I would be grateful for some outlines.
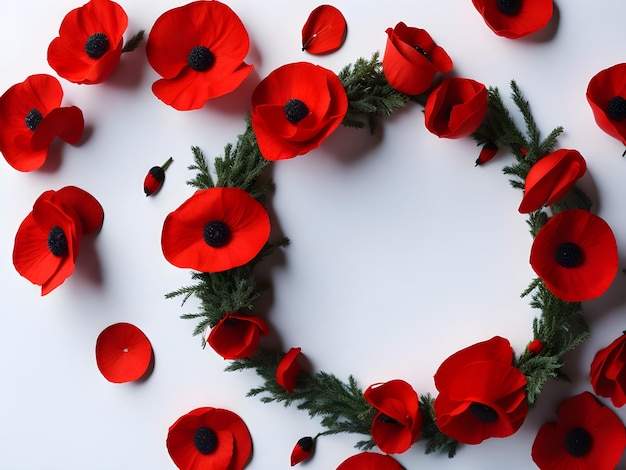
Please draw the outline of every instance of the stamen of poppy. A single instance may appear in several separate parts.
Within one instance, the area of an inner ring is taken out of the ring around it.
[[[575,457],[581,457],[588,453],[592,446],[592,437],[584,428],[574,428],[567,433],[565,437],[565,448],[569,454]]]
[[[607,108],[607,113],[611,119],[617,120],[621,120],[626,118],[626,99],[620,96],[614,96],[608,101]]]
[[[215,451],[218,445],[218,441],[216,433],[212,429],[205,427],[199,427],[194,434],[194,444],[197,450],[202,454],[206,455],[211,453]]]
[[[208,245],[212,247],[217,248],[222,247],[229,242],[231,233],[229,227],[222,221],[216,220],[207,223],[204,228],[203,236],[205,241]]]
[[[380,421],[386,423],[401,425],[401,423],[395,419],[385,414],[380,414],[379,418],[378,416],[378,421]]]
[[[556,260],[558,264],[564,267],[569,268],[573,268],[580,265],[584,259],[584,254],[580,247],[575,244],[570,242],[566,242],[558,246],[555,253]]]
[[[295,125],[303,119],[309,114],[309,110],[305,103],[300,100],[296,99],[290,99],[284,106],[284,111],[288,121]]]
[[[429,54],[421,47],[417,45],[415,45],[414,48],[426,58],[432,63],[433,61]]]
[[[518,14],[521,8],[522,0],[497,0],[496,3],[498,10],[505,15],[510,16],[514,16]]]
[[[62,228],[58,226],[53,226],[49,233],[47,243],[50,250],[53,255],[58,257],[62,257],[68,254],[68,246],[66,236]]]
[[[87,40],[85,46],[85,52],[89,57],[94,59],[98,59],[104,55],[109,49],[109,38],[103,33],[99,32],[90,36]]]
[[[498,420],[498,414],[494,409],[487,405],[477,402],[472,402],[469,408],[473,415],[481,421],[485,423],[492,423]]]
[[[215,57],[211,51],[207,47],[203,46],[197,46],[191,50],[188,56],[188,65],[194,70],[202,72],[210,69],[213,65],[215,61]]]
[[[32,131],[35,131],[39,125],[43,117],[41,112],[36,108],[32,108],[26,116],[25,121],[26,126]]]

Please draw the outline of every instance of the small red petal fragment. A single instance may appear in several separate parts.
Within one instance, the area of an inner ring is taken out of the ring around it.
[[[314,440],[312,437],[308,436],[302,438],[298,440],[292,451],[290,459],[291,466],[294,466],[299,463],[309,458],[313,452]]]
[[[313,10],[309,16],[302,30],[302,50],[314,54],[325,54],[333,52],[339,49],[343,44],[345,40],[347,32],[347,26],[346,21],[342,13],[336,8],[330,5],[321,5]]]

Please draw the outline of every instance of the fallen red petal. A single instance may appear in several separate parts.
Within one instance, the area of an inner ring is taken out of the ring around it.
[[[321,5],[313,10],[309,16],[302,30],[302,50],[314,54],[325,54],[333,52],[339,49],[343,44],[345,40],[347,32],[347,26],[346,21],[342,13],[336,8],[330,5]]]

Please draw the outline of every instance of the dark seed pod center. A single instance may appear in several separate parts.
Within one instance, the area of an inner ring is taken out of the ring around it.
[[[36,108],[32,108],[28,113],[25,118],[25,124],[31,131],[35,131],[38,126],[43,118],[42,113]]]
[[[68,245],[65,233],[60,226],[53,226],[49,233],[47,242],[49,249],[54,256],[61,257],[68,255]]]
[[[514,16],[518,14],[521,8],[522,0],[496,0],[496,4],[499,11],[505,15],[510,16]]]
[[[211,453],[215,451],[218,445],[218,441],[216,433],[212,429],[205,427],[199,427],[194,434],[194,444],[197,450],[202,454],[206,455]]]
[[[108,37],[103,33],[99,32],[92,35],[87,39],[85,46],[85,51],[88,56],[94,59],[98,59],[104,55],[108,51],[110,46]]]
[[[626,99],[620,96],[614,96],[608,101],[607,108],[607,113],[611,119],[616,120],[621,120],[626,118]]]
[[[215,61],[215,58],[213,54],[207,47],[201,46],[197,46],[191,50],[188,56],[188,65],[194,70],[202,72],[210,69],[213,65]]]
[[[481,421],[485,423],[492,423],[498,420],[498,414],[494,409],[487,405],[480,403],[476,402],[472,402],[470,406],[470,410],[473,415]]]
[[[295,125],[303,119],[309,114],[309,110],[305,103],[297,99],[290,99],[284,106],[284,110],[286,117],[288,121]]]
[[[574,428],[567,433],[565,437],[565,448],[569,454],[575,457],[581,457],[588,453],[592,446],[592,437],[584,428]]]
[[[217,248],[221,247],[228,243],[230,239],[231,234],[230,230],[226,224],[222,221],[217,220],[209,222],[205,225],[204,230],[203,236],[205,241],[208,245],[212,247]]]
[[[557,247],[555,255],[557,263],[562,266],[566,268],[573,268],[580,265],[584,260],[584,254],[578,245],[570,242],[567,242],[562,244]]]
[[[426,50],[421,47],[417,45],[415,45],[414,48],[428,60],[431,62],[433,62],[432,58],[430,56]]]
[[[297,441],[297,445],[304,451],[307,452],[311,451],[314,442],[312,437],[308,436],[302,438]]]

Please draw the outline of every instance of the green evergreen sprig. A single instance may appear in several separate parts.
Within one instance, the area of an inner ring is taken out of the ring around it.
[[[122,49],[122,53],[130,52],[136,49],[143,40],[145,36],[145,30],[141,30],[133,36],[127,40]]]

